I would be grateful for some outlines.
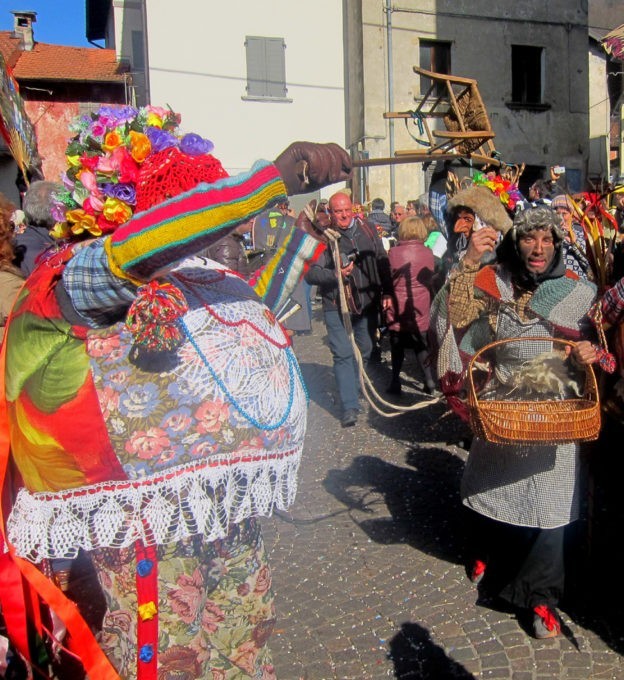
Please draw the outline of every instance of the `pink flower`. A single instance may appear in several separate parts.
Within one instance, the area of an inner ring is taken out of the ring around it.
[[[87,212],[94,215],[101,212],[103,208],[103,204],[102,200],[94,194],[93,194],[85,200],[83,204],[83,209]]]
[[[154,114],[160,118],[165,119],[169,113],[169,112],[166,108],[150,105],[145,106],[145,112]]]
[[[83,185],[90,193],[94,193],[98,194],[99,190],[96,178],[94,173],[87,169],[83,169],[78,175],[79,180]]]
[[[117,172],[119,168],[119,157],[114,153],[112,154],[108,154],[100,157],[98,161],[97,170],[98,172],[111,175]]]
[[[118,411],[119,399],[119,395],[112,387],[108,386],[103,389],[98,391],[98,398],[103,417],[106,419],[114,412]]]
[[[256,581],[256,584],[254,590],[255,593],[262,594],[266,593],[271,587],[272,581],[270,569],[266,564],[260,568]]]
[[[204,458],[208,457],[218,451],[219,446],[212,440],[203,440],[198,442],[192,447],[190,451],[190,455],[194,458]]]
[[[257,436],[249,440],[242,441],[236,449],[234,453],[241,454],[255,452],[264,448],[264,443],[261,437]]]
[[[173,612],[186,624],[192,623],[196,620],[201,602],[203,587],[203,579],[200,571],[196,569],[191,577],[183,573],[178,579],[177,583],[180,587],[170,591],[168,595]]]
[[[108,336],[90,335],[88,341],[89,355],[96,357],[103,357],[109,355],[112,351],[120,346],[120,339],[118,335],[106,335]]]
[[[232,662],[237,666],[238,666],[251,676],[255,676],[255,662],[259,651],[254,642],[249,641],[240,645],[232,655]]]
[[[91,126],[90,132],[93,137],[103,137],[106,132],[106,126],[99,121],[94,121]]]
[[[205,433],[217,432],[221,430],[223,424],[228,421],[229,411],[228,404],[221,400],[217,399],[214,401],[205,403],[196,411],[195,416],[198,422],[198,432]]]
[[[139,459],[148,460],[156,458],[160,456],[165,448],[169,447],[170,443],[165,431],[158,428],[150,428],[146,431],[138,431],[134,433],[126,444],[125,449],[127,453],[137,456]]]
[[[190,428],[193,419],[185,413],[178,412],[170,415],[163,421],[162,426],[175,432],[184,432]]]
[[[215,603],[208,601],[205,604],[202,614],[201,620],[203,629],[211,633],[217,632],[218,624],[225,620],[225,614]]]

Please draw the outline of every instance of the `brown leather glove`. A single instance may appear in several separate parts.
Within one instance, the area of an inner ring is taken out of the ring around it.
[[[292,143],[277,158],[274,162],[278,169],[286,186],[289,195],[310,192],[331,184],[348,179],[351,173],[351,160],[347,152],[338,145],[334,143],[323,144],[301,141]]]

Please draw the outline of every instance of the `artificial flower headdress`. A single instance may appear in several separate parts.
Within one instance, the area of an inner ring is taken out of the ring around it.
[[[66,150],[68,169],[62,178],[66,190],[58,194],[54,212],[57,223],[52,231],[54,237],[72,239],[98,237],[112,232],[120,225],[128,221],[133,214],[196,186],[200,182],[212,182],[227,175],[220,162],[210,154],[215,145],[195,133],[179,134],[180,116],[169,109],[152,106],[142,108],[102,106],[96,113],[81,116],[72,122],[69,129],[75,135],[70,141]]]
[[[169,109],[151,106],[143,108],[102,106],[96,113],[79,117],[69,127],[74,134],[66,150],[69,167],[63,178],[65,190],[57,195],[57,203],[54,207],[57,223],[52,231],[54,237],[73,240],[96,237],[112,233],[134,215],[203,183],[211,183],[228,176],[218,159],[211,155],[213,144],[196,133],[179,134],[180,116]],[[187,311],[187,304],[182,293],[172,283],[153,280],[138,287],[136,299],[128,310],[126,323],[138,346],[158,351],[175,349],[183,339],[177,320]]]
[[[514,212],[518,202],[522,200],[522,196],[516,184],[501,176],[493,173],[486,174],[475,170],[472,179],[473,184],[479,186],[485,186],[491,190],[500,200],[503,205],[512,213]]]

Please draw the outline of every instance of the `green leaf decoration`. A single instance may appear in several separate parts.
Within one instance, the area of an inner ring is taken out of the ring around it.
[[[7,347],[6,396],[9,401],[15,401],[24,388],[37,408],[44,412],[51,413],[75,397],[78,391],[85,381],[89,371],[89,360],[82,341],[70,335],[71,328],[68,323],[60,319],[52,322],[29,313],[24,313],[14,318],[8,330]]]
[[[67,147],[66,151],[66,155],[73,156],[82,154],[83,148],[81,144],[77,141],[71,141]]]

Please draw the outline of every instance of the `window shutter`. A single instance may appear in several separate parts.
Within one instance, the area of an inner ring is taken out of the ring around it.
[[[264,49],[263,38],[247,37],[246,42],[247,78],[247,92],[248,96],[265,96],[265,86]]]
[[[282,98],[286,97],[285,74],[285,44],[282,38],[251,37],[247,36],[245,44],[246,48],[247,72],[247,96],[254,97],[263,97]]]
[[[276,38],[268,38],[266,42],[267,90],[268,96],[282,98],[286,96],[285,77],[285,45],[282,39]]]

